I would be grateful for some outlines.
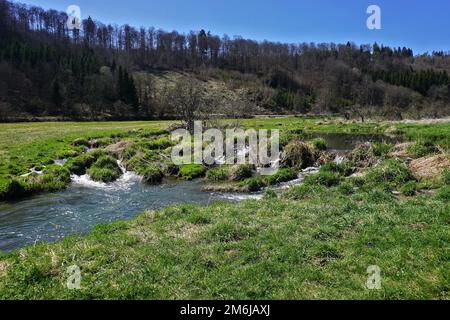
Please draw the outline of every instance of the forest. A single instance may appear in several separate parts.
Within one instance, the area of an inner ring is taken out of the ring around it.
[[[393,48],[379,44],[331,43],[307,43],[291,44],[265,41],[260,42],[240,37],[218,36],[204,30],[192,31],[187,34],[162,29],[104,24],[90,17],[82,21],[80,30],[68,30],[66,13],[8,1],[0,0],[0,121],[11,121],[49,119],[100,120],[153,119],[177,119],[185,108],[192,108],[197,118],[213,112],[230,117],[240,117],[261,114],[338,114],[348,118],[366,119],[373,117],[399,120],[407,118],[441,117],[450,115],[450,53],[441,51],[417,55],[408,47]],[[198,96],[195,106],[182,103],[192,95]],[[230,102],[230,92],[237,97]]]

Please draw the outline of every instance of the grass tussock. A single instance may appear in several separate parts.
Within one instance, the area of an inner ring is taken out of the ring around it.
[[[92,180],[97,181],[108,183],[117,180],[122,174],[122,172],[118,165],[117,161],[114,157],[110,156],[102,156],[88,169],[88,173]]]
[[[179,174],[178,174],[180,178],[187,180],[191,180],[202,177],[206,174],[206,169],[203,165],[193,164],[189,164],[187,165],[183,165],[180,167]]]

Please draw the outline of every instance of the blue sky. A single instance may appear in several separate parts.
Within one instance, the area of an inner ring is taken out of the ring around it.
[[[219,35],[227,34],[231,37],[235,35],[257,40],[268,40],[293,43],[308,42],[330,42],[341,43],[353,40],[357,44],[377,42],[393,46],[407,46],[413,48],[416,54],[436,50],[450,51],[450,0],[375,0],[371,1],[359,0],[125,0],[40,0],[36,1],[24,0],[19,2],[65,11],[69,5],[75,4],[81,7],[83,19],[89,16],[106,23],[129,24],[136,26],[152,26],[170,31],[175,30],[182,32],[203,29]],[[380,6],[382,14],[382,30],[368,30],[366,26],[367,15],[366,10],[371,3]]]

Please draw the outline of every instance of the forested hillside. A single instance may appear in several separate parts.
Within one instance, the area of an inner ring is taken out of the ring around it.
[[[169,32],[151,27],[137,29],[131,26],[106,25],[89,17],[82,21],[82,30],[69,30],[67,26],[68,14],[0,0],[0,120],[10,120],[55,117],[77,119],[126,119],[177,118],[183,108],[196,107],[199,114],[203,110],[229,116],[245,116],[263,113],[338,113],[348,117],[368,118],[374,116],[397,119],[408,117],[437,117],[450,115],[450,54],[445,52],[416,55],[408,47],[392,48],[377,44],[369,45],[322,43],[308,43],[292,44],[257,41],[224,35],[220,37],[203,30],[187,33]],[[179,105],[192,96],[191,105]]]

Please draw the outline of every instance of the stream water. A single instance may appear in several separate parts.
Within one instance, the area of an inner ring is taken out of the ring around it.
[[[201,192],[202,185],[201,181],[167,182],[157,186],[145,185],[140,182],[140,178],[132,172],[126,172],[119,180],[111,184],[106,184],[93,182],[86,176],[73,176],[71,186],[66,190],[38,195],[23,200],[12,202],[0,202],[0,251],[7,252],[28,245],[32,245],[41,241],[56,241],[68,235],[75,234],[83,234],[91,230],[93,226],[118,220],[125,220],[134,217],[147,209],[157,209],[175,204],[188,203],[206,205],[217,200],[238,201],[250,198],[260,199],[262,194],[232,194]],[[387,138],[378,136],[319,135],[327,140],[330,149],[337,151],[351,150],[358,143],[365,141],[383,140]],[[301,183],[303,174],[296,180],[277,187],[281,189]]]

